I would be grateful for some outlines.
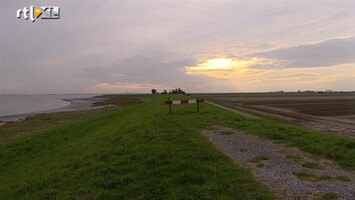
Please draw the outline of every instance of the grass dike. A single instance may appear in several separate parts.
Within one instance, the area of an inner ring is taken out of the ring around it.
[[[257,182],[248,170],[234,164],[232,160],[221,152],[200,133],[204,126],[214,122],[215,110],[212,106],[201,105],[201,112],[196,114],[195,105],[187,105],[174,107],[174,113],[169,116],[167,107],[162,103],[168,96],[158,95],[131,95],[135,104],[130,104],[125,97],[124,104],[130,105],[122,107],[111,107],[93,111],[47,114],[30,118],[24,122],[9,124],[0,128],[6,136],[31,129],[31,131],[15,138],[5,139],[0,142],[0,197],[6,199],[68,199],[72,198],[81,199],[231,199],[274,199],[275,197],[267,187]],[[119,104],[119,97],[115,96],[110,100],[106,100],[107,104]],[[186,98],[186,96],[172,96],[176,99]],[[68,117],[71,120],[62,121]]]
[[[173,114],[168,114],[168,107],[162,103],[169,97],[176,99],[194,98],[181,95],[106,95],[107,100],[97,104],[100,106],[111,105],[110,107],[89,111],[45,114],[31,117],[23,122],[6,124],[0,128],[0,196],[6,199],[70,198],[99,199],[123,198],[127,199],[149,199],[154,198],[165,199],[171,197],[178,199],[274,199],[275,197],[268,188],[256,181],[250,171],[234,164],[232,160],[217,149],[201,132],[207,127],[219,124],[236,128],[251,134],[296,147],[320,158],[330,158],[339,164],[343,169],[355,170],[355,139],[327,134],[299,127],[290,123],[266,118],[257,119],[245,117],[229,111],[207,104],[200,104],[200,113],[196,113],[196,105],[173,105]]]

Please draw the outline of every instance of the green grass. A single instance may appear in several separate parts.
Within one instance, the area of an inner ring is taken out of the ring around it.
[[[291,146],[297,147],[304,151],[320,158],[330,159],[336,161],[343,169],[350,170],[355,170],[355,139],[349,137],[329,134],[316,131],[301,127],[291,123],[275,119],[268,118],[252,119],[241,117],[233,116],[234,114],[230,112],[227,114],[222,114],[222,111],[220,117],[226,116],[223,118],[225,124],[233,128],[241,130],[247,133],[256,135],[264,138],[273,140],[278,143],[282,143]],[[223,120],[216,117],[218,122]]]
[[[40,121],[41,126],[36,126],[37,118],[29,119],[27,123],[15,123],[12,127],[4,126],[7,131],[0,133],[5,134],[9,131],[21,128],[25,131],[30,127],[30,122],[34,126],[32,132],[15,139],[0,142],[0,195],[2,199],[177,199],[275,199],[266,187],[256,182],[251,173],[247,170],[236,165],[230,158],[219,151],[206,137],[201,134],[202,129],[216,122],[216,118],[225,117],[230,114],[206,104],[201,105],[201,113],[196,113],[194,105],[175,106],[173,115],[168,114],[167,106],[161,103],[167,96],[154,96],[150,95],[143,98],[152,98],[150,102],[137,104],[121,109],[110,108],[107,112],[96,111],[97,115],[83,117],[77,120],[73,117],[70,122],[60,123],[51,128],[41,128],[45,124],[50,125],[52,120]],[[187,98],[182,96],[174,96],[174,98]]]
[[[0,128],[0,179],[0,196],[5,199],[75,198],[80,199],[128,199],[161,199],[171,197],[178,199],[227,199],[232,197],[236,199],[274,199],[268,189],[256,182],[249,171],[235,165],[230,158],[216,149],[201,132],[205,128],[215,125],[223,125],[278,142],[297,147],[318,157],[333,159],[345,169],[355,170],[355,140],[351,138],[323,133],[303,128],[287,122],[266,118],[254,119],[246,118],[206,103],[200,105],[201,113],[196,113],[196,105],[173,105],[173,114],[169,115],[167,106],[162,103],[167,99],[168,95],[121,95],[98,105],[120,104],[120,97],[124,97],[121,104],[125,108],[112,107],[96,111],[74,112],[59,114],[47,114],[29,119],[21,123],[8,124]],[[169,95],[175,99],[187,98],[180,95]]]
[[[248,148],[244,147],[245,148],[240,148],[239,151],[242,152],[248,152]]]
[[[76,123],[85,121],[92,118],[96,118],[101,115],[104,115],[110,112],[114,112],[112,108],[106,108],[104,109],[92,110],[88,111],[66,112],[42,114],[30,117],[24,121],[20,122],[16,122],[8,123],[0,127],[0,142],[11,140],[28,135],[40,133],[46,130],[51,130],[61,126]]]
[[[299,178],[299,179],[309,181],[315,182],[327,180],[332,180],[332,177],[328,175],[323,175],[319,176],[315,174],[308,173],[302,172],[294,172],[293,174]]]
[[[323,170],[324,168],[324,167],[317,163],[309,162],[304,162],[306,163],[302,164],[302,167],[304,167],[312,169]]]
[[[286,159],[290,159],[296,161],[303,161],[304,159],[305,158],[299,155],[286,155],[285,157]]]
[[[94,105],[99,106],[115,106],[124,107],[132,105],[139,103],[143,103],[148,101],[151,99],[141,95],[127,95],[121,94],[123,95],[103,95],[98,97],[105,98],[103,99],[105,100],[94,103]]]
[[[53,129],[61,126],[75,123],[82,122],[89,119],[96,118],[102,115],[106,115],[107,113],[112,112],[120,108],[136,104],[137,102],[150,101],[146,97],[137,95],[120,95],[112,96],[108,95],[104,95],[101,97],[110,98],[104,101],[95,103],[98,106],[102,106],[113,105],[116,107],[107,107],[105,108],[86,111],[66,112],[53,113],[41,114],[29,117],[25,120],[21,122],[17,122],[7,123],[3,126],[0,127],[0,142],[15,139],[21,137],[25,135],[39,133],[43,131]]]
[[[269,160],[269,157],[265,156],[258,156],[254,157],[254,158],[250,160],[250,162],[255,163],[260,163],[258,162]]]
[[[299,179],[304,180],[316,182],[326,180],[333,180],[345,182],[350,182],[351,180],[351,179],[345,176],[339,176],[335,177],[335,178],[328,175],[323,175],[319,176],[315,174],[302,172],[294,172],[293,174],[299,178]]]
[[[344,182],[350,182],[351,180],[351,179],[345,176],[339,176],[335,178],[336,180]]]
[[[231,135],[235,133],[232,131],[223,131],[219,134],[224,135]]]
[[[256,167],[261,168],[265,167],[266,166],[262,163],[258,163],[256,166]]]
[[[338,195],[335,193],[326,193],[317,198],[314,199],[316,200],[336,200],[338,199]]]

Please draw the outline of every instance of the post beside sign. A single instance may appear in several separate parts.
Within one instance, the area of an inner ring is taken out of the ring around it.
[[[193,99],[185,100],[174,100],[174,101],[169,98],[168,97],[168,101],[165,101],[164,104],[169,105],[169,112],[171,115],[172,111],[172,107],[170,106],[177,104],[195,104],[196,102],[197,106],[197,112],[199,112],[199,105],[200,103],[204,103],[206,101],[202,98]]]

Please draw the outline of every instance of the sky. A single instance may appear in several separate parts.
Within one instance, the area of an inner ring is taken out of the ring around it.
[[[153,88],[160,90],[180,87],[188,92],[254,92],[316,90],[355,90],[355,0],[182,0],[107,0],[103,1],[71,0],[46,1],[0,0],[0,94],[91,93],[147,93]],[[17,9],[32,6],[60,6],[60,19],[55,20],[38,19],[34,22],[16,17]]]

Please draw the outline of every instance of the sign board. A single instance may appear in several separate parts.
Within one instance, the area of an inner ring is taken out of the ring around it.
[[[172,105],[181,104],[197,104],[197,112],[199,112],[199,105],[200,103],[204,103],[205,101],[204,99],[200,98],[195,99],[181,100],[170,100],[170,97],[167,102],[166,100],[164,103],[164,104],[169,105],[169,112],[171,115],[172,111]]]

